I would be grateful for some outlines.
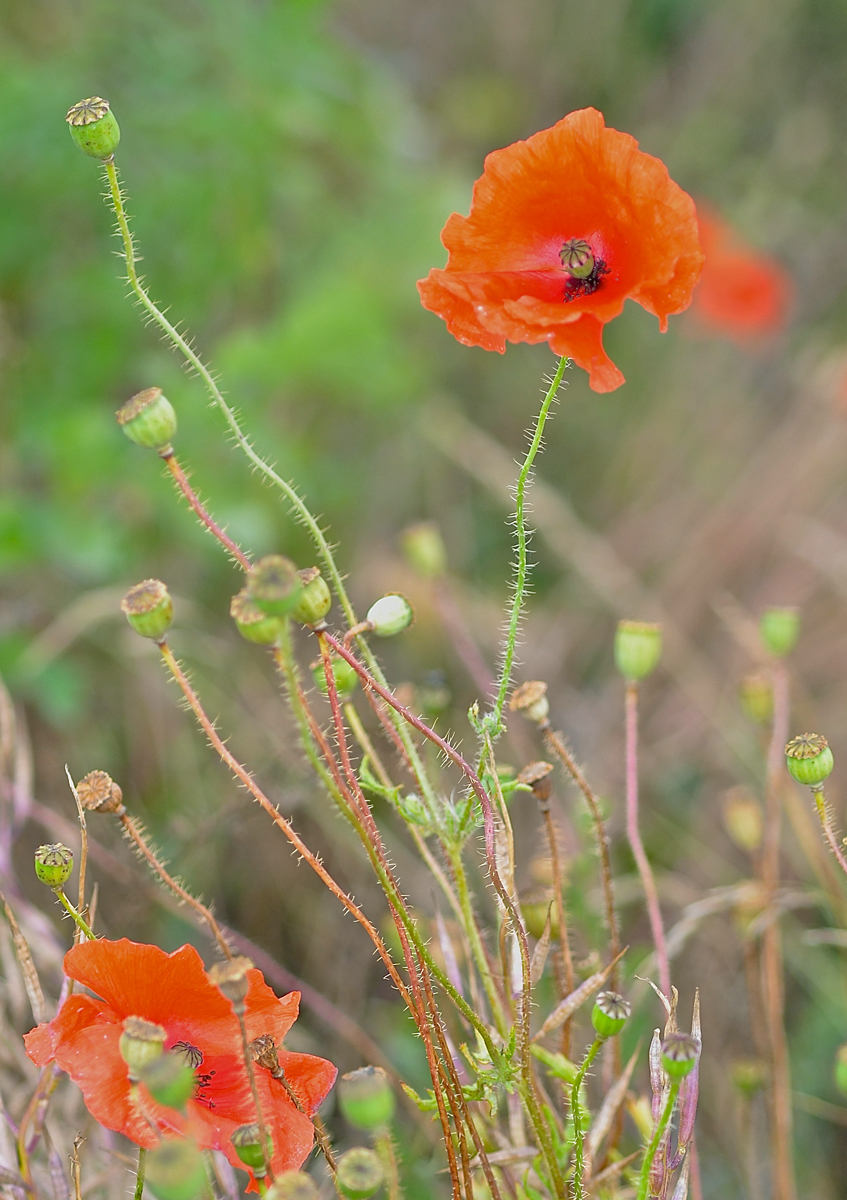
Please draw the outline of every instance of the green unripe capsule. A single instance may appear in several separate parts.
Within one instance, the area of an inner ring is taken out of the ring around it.
[[[162,453],[170,450],[172,441],[177,429],[177,418],[173,407],[158,387],[152,387],[135,394],[116,412],[116,419],[125,435],[133,442],[145,448],[154,449]]]
[[[331,607],[332,599],[331,592],[318,567],[312,567],[298,571],[302,588],[291,611],[292,618],[310,626],[322,624]]]
[[[241,1162],[253,1172],[258,1178],[266,1175],[265,1160],[262,1150],[258,1124],[252,1123],[240,1127],[231,1134],[230,1140]],[[267,1134],[266,1146],[268,1163],[272,1160],[273,1148],[271,1136]]]
[[[69,109],[66,116],[72,138],[81,149],[89,156],[100,159],[108,159],[113,155],[120,141],[120,129],[107,101],[99,97],[91,97],[78,102]]]
[[[195,1093],[196,1079],[194,1071],[178,1054],[167,1051],[138,1069],[138,1076],[155,1102],[165,1107],[180,1110]]]
[[[298,1171],[291,1171],[276,1176],[275,1181],[266,1194],[265,1200],[319,1200],[319,1192],[313,1180],[308,1174]]]
[[[343,1076],[339,1082],[338,1095],[340,1108],[346,1120],[357,1128],[368,1131],[385,1126],[390,1120],[394,1111],[394,1095],[385,1071],[378,1067],[366,1066]]]
[[[446,573],[447,567],[446,549],[439,529],[435,522],[421,522],[406,529],[402,535],[401,543],[406,559],[418,574],[425,578],[432,579],[440,578]]]
[[[592,1023],[599,1037],[604,1038],[610,1038],[618,1034],[623,1028],[631,1012],[631,1004],[617,992],[605,991],[598,994],[592,1012]]]
[[[573,238],[565,242],[559,253],[562,264],[564,268],[572,278],[581,279],[588,279],[595,267],[595,256],[589,243],[583,239]]]
[[[162,1142],[148,1154],[146,1164],[145,1183],[158,1200],[194,1200],[205,1195],[208,1185],[203,1157],[195,1143],[186,1139],[171,1138]]]
[[[119,1042],[120,1053],[128,1067],[128,1076],[131,1082],[138,1082],[144,1068],[162,1056],[167,1035],[164,1028],[141,1017],[131,1016],[124,1019],[122,1032]]]
[[[279,617],[268,616],[251,598],[247,587],[231,598],[230,614],[236,625],[240,634],[247,640],[253,643],[263,645],[274,645],[279,642],[282,632],[282,621]]]
[[[172,622],[173,616],[173,604],[166,585],[159,580],[150,579],[137,584],[128,591],[121,602],[121,610],[126,616],[131,627],[141,636],[158,641],[162,639]]]
[[[72,873],[74,863],[72,851],[61,843],[55,844],[43,844],[36,849],[34,860],[36,877],[43,883],[55,889],[61,888],[68,879]]]
[[[661,1064],[665,1072],[672,1080],[681,1079],[690,1073],[694,1068],[698,1060],[700,1049],[700,1042],[690,1034],[678,1032],[669,1034],[662,1043],[661,1052]]]
[[[834,1078],[837,1087],[842,1094],[847,1095],[847,1043],[843,1043],[838,1049],[836,1053],[834,1067]]]
[[[541,940],[549,917],[550,921],[550,936],[556,941],[559,937],[560,929],[556,906],[552,890],[539,885],[520,892],[519,907],[528,931],[535,940]]]
[[[264,612],[268,615],[280,617],[290,614],[302,589],[302,583],[293,562],[281,555],[269,555],[260,559],[250,570],[247,577],[247,590],[252,601]]]
[[[366,615],[366,620],[371,626],[376,635],[382,637],[392,637],[403,631],[412,623],[414,616],[412,606],[406,598],[398,593],[383,596],[372,605]]]
[[[358,676],[354,667],[345,660],[339,657],[334,657],[331,661],[332,673],[339,699],[343,701],[349,700],[355,690],[358,683]],[[327,694],[327,680],[322,660],[312,666],[313,677],[318,688],[323,694]]]
[[[620,674],[629,682],[636,682],[650,675],[660,660],[662,648],[662,627],[658,624],[626,620],[618,622],[615,636],[614,647],[615,663]]]
[[[771,654],[777,657],[785,657],[794,647],[799,635],[799,610],[792,607],[774,607],[765,611],[760,618],[759,631],[762,643]]]
[[[834,759],[826,739],[820,734],[806,733],[793,738],[785,747],[786,765],[793,778],[799,783],[814,788],[819,787],[832,771],[834,766]]]
[[[385,1180],[384,1168],[378,1156],[371,1150],[364,1147],[356,1147],[343,1155],[338,1163],[337,1184],[342,1194],[352,1200],[366,1200],[376,1192]]]

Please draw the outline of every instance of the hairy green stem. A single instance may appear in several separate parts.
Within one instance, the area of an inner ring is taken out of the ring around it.
[[[84,919],[64,894],[60,887],[53,890],[56,897],[88,940],[96,940],[96,936]]]
[[[148,1151],[143,1147],[139,1147],[138,1160],[134,1200],[142,1200],[145,1178],[146,1156]]]
[[[656,1153],[666,1130],[674,1108],[681,1081],[677,1079],[672,1081],[670,1090],[666,1104],[646,1151],[641,1171],[637,1196],[637,1200],[647,1200],[648,1195],[650,1174]]]
[[[580,1067],[571,1089],[570,1102],[574,1131],[574,1158],[573,1193],[576,1200],[584,1200],[583,1174],[584,1168],[584,1140],[581,1126],[582,1122],[582,1117],[579,1099],[579,1094],[587,1072],[596,1055],[606,1039],[598,1036],[591,1046]]]
[[[491,1009],[493,1021],[501,1035],[505,1036],[506,1024],[502,1006],[493,977],[474,912],[466,874],[459,850],[447,849],[454,878],[462,916],[462,923]]]

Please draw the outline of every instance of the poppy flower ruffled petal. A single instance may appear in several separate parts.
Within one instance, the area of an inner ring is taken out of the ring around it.
[[[469,216],[452,213],[441,235],[449,256],[445,269],[434,269],[418,285],[423,305],[441,316],[459,342],[502,352],[507,342],[548,342],[557,354],[568,356],[589,372],[592,389],[609,392],[624,380],[602,349],[602,326],[619,314],[629,297],[657,317],[665,330],[668,316],[687,308],[703,262],[693,200],[671,180],[663,163],[640,150],[634,138],[606,127],[602,115],[592,108],[571,113],[551,128],[487,156],[482,177],[475,183]],[[587,264],[581,274],[565,264],[567,247],[578,243],[587,251]]]

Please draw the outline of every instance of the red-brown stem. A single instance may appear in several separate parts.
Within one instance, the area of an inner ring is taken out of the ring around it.
[[[772,919],[762,934],[763,988],[773,1081],[772,1098],[773,1114],[771,1134],[774,1200],[795,1200],[796,1194],[793,1160],[790,1068],[784,1022],[784,975],[779,920]],[[780,874],[780,840],[781,808],[779,795],[784,766],[784,747],[788,738],[790,715],[788,677],[783,662],[776,662],[773,676],[774,710],[772,734],[768,752],[765,803],[765,833],[762,857],[762,876],[767,907],[773,908],[776,903]]]
[[[548,799],[542,805],[542,809],[551,862],[555,901],[559,926],[559,946],[564,972],[563,985],[560,989],[562,998],[574,991],[574,971],[569,939],[563,895],[562,877],[556,832]],[[569,1053],[571,1023],[569,1019],[564,1023],[561,1036],[561,1052],[567,1057]]]
[[[331,656],[323,633],[317,633],[327,688],[327,693],[335,729],[335,738],[341,760],[342,767],[353,803],[369,834],[375,849],[381,848],[381,839],[368,804],[351,763],[347,741],[347,734],[332,667]]]
[[[671,998],[671,983],[666,940],[660,906],[653,873],[640,836],[638,810],[638,687],[635,681],[626,681],[626,823],[628,838],[641,879],[656,953],[660,987],[665,996]]]
[[[379,933],[355,902],[341,889],[320,861],[302,840],[290,824],[279,812],[252,778],[249,772],[231,753],[218,734],[202,706],[198,697],[166,641],[158,644],[167,666],[179,686],[212,746],[232,773],[250,793],[281,830],[291,844],[308,863],[330,891],[365,930],[383,961],[394,984],[410,1010],[412,1006],[411,998]]]
[[[193,511],[203,525],[224,547],[246,572],[250,570],[251,562],[240,548],[217,524],[203,505],[191,487],[184,472],[172,451],[161,456],[174,480]]]
[[[306,1108],[289,1082],[281,1065],[277,1069],[271,1072],[272,1077],[281,1084],[291,1102],[303,1115],[307,1116],[313,1125],[316,1139],[333,1177],[337,1176],[337,1165],[326,1128],[318,1115],[310,1116]]]

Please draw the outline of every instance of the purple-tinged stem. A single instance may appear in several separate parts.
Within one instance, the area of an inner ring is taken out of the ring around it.
[[[638,684],[629,680],[626,685],[626,825],[628,838],[644,889],[647,909],[656,953],[660,987],[664,995],[670,999],[671,987],[669,964],[665,934],[654,877],[640,837],[638,817]]]

